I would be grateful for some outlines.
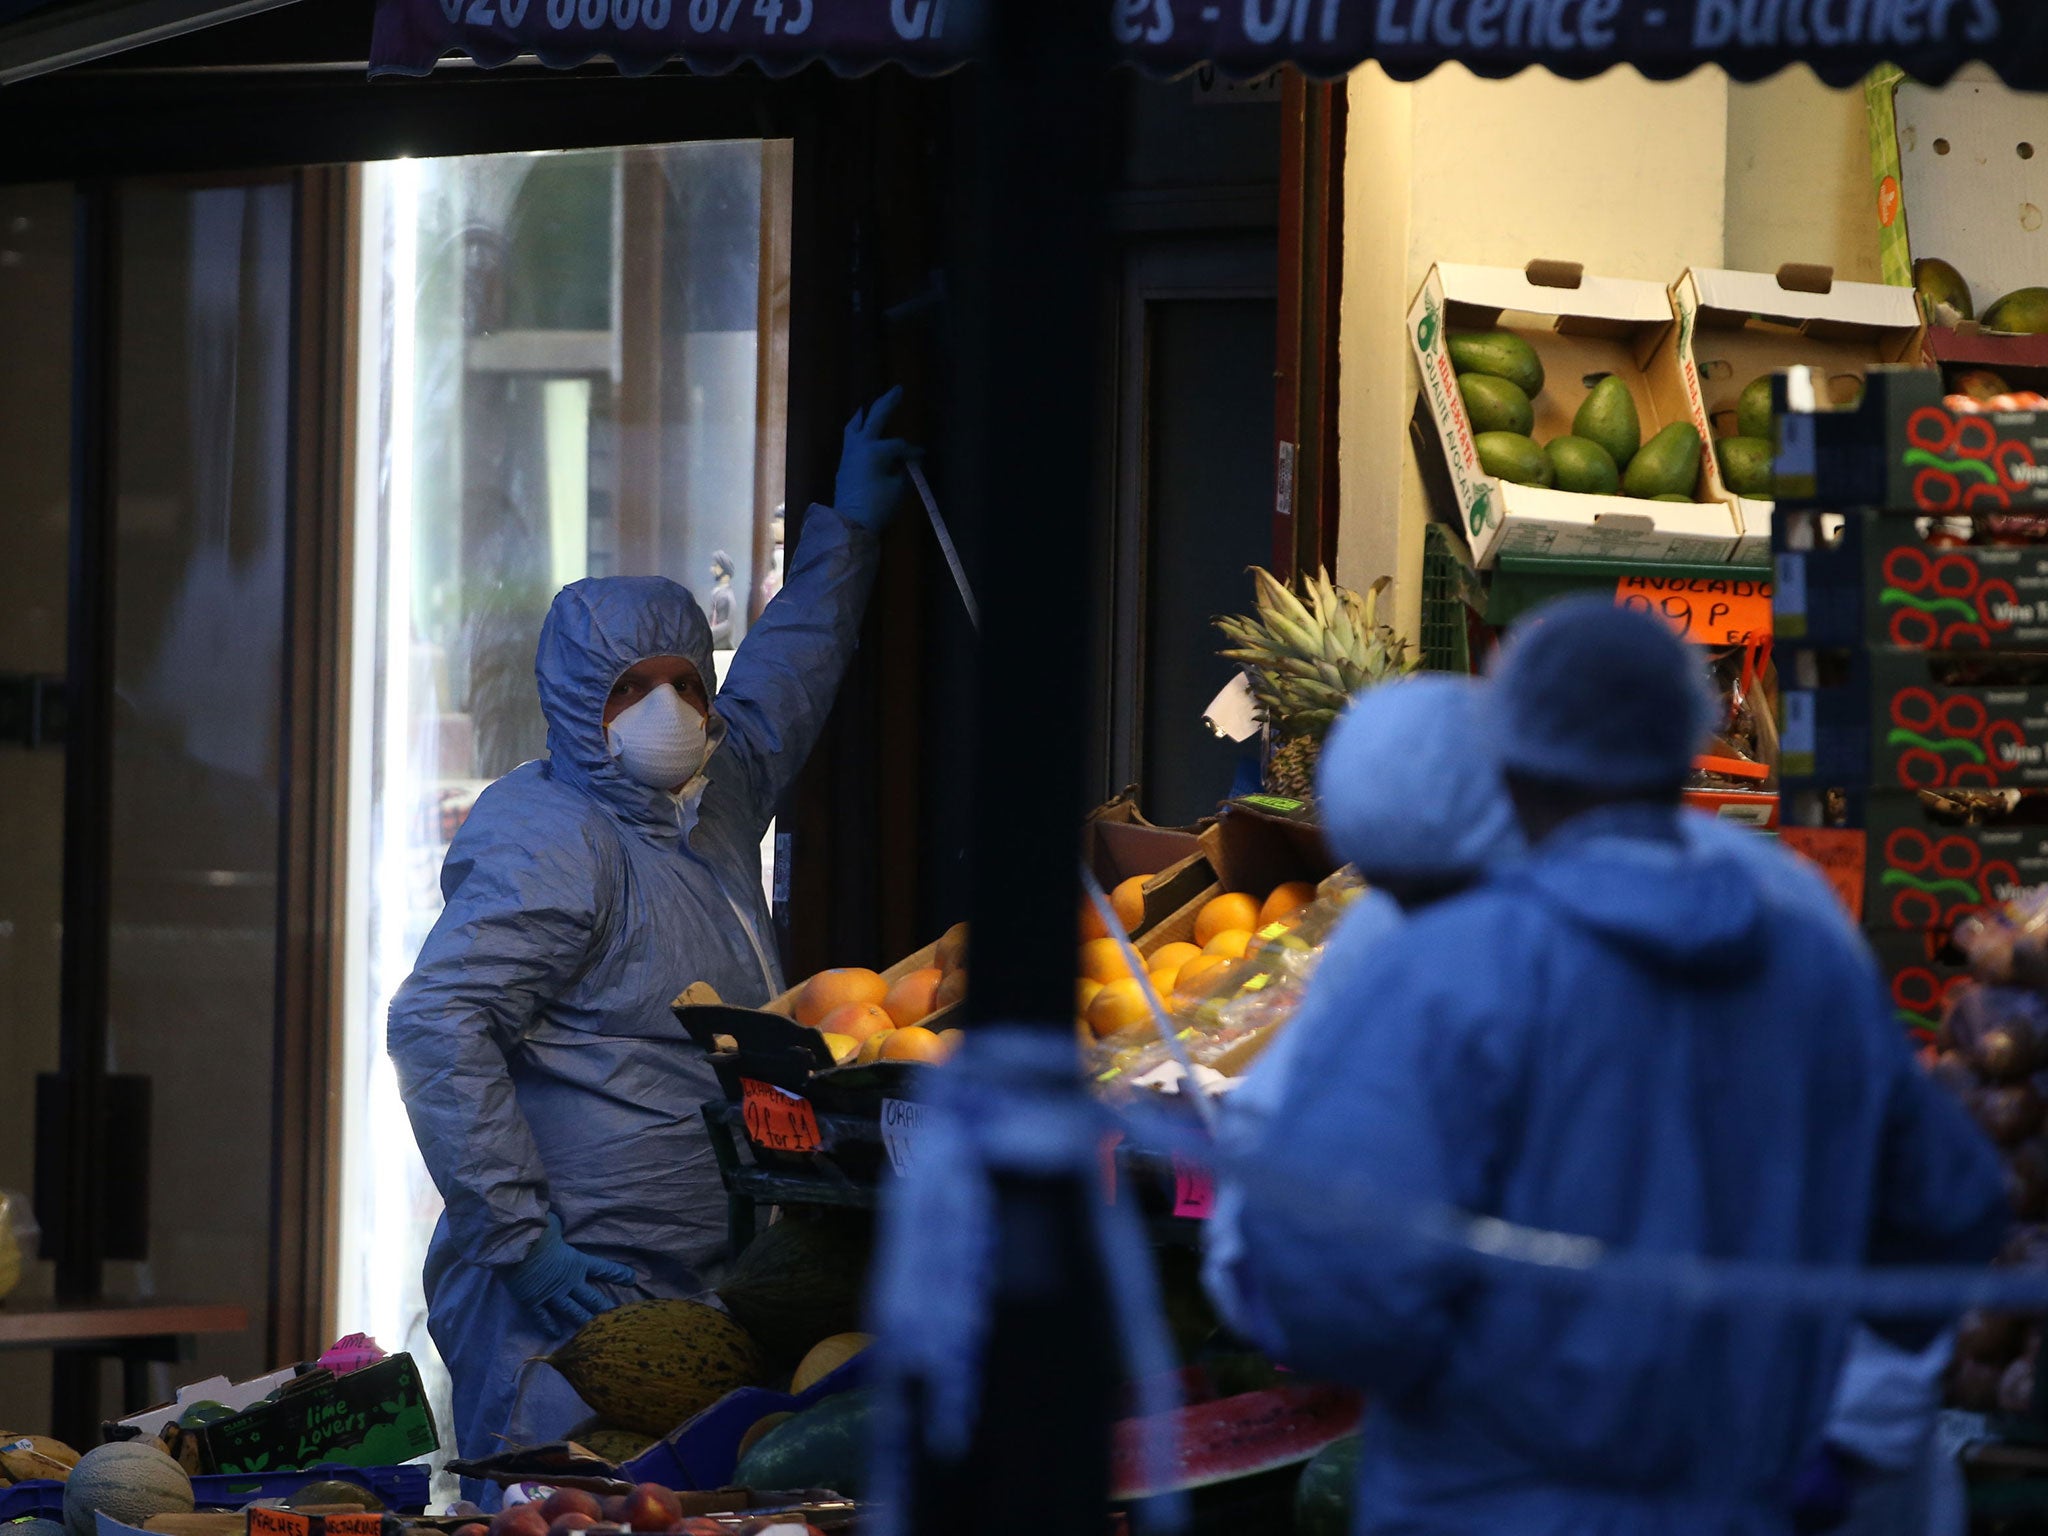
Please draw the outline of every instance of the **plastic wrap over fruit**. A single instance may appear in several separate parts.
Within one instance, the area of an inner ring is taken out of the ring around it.
[[[1336,926],[1368,888],[1356,871],[1348,865],[1320,882],[1315,899],[1290,917],[1260,930],[1244,957],[1216,971],[1200,995],[1166,1000],[1204,1093],[1226,1092],[1262,1049],[1275,1029],[1291,1018]],[[1183,1073],[1151,1020],[1103,1039],[1088,1051],[1087,1064],[1099,1087],[1111,1092],[1180,1091]]]

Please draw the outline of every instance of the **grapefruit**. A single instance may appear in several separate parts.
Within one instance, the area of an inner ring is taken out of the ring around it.
[[[1105,983],[1131,977],[1131,968],[1118,941],[1108,937],[1089,940],[1080,947],[1080,974],[1087,979]]]
[[[936,991],[944,978],[944,972],[936,967],[927,967],[903,975],[889,987],[883,1005],[888,1016],[899,1028],[916,1024],[936,1010]]]
[[[875,1034],[894,1028],[890,1014],[877,1005],[861,1003],[848,1003],[829,1012],[817,1027],[824,1033],[848,1037],[857,1042],[865,1041]]]
[[[1305,881],[1290,881],[1275,887],[1260,907],[1256,927],[1262,929],[1269,924],[1287,919],[1315,900],[1315,888]]]
[[[883,1030],[870,1035],[861,1045],[856,1060],[856,1064],[871,1064],[881,1059],[881,1054],[894,1030]]]
[[[1136,977],[1126,976],[1106,983],[1087,1009],[1087,1022],[1098,1037],[1104,1037],[1149,1019],[1151,1012]]]
[[[793,1011],[798,1022],[816,1029],[828,1013],[847,1004],[870,1004],[880,1007],[888,993],[888,984],[874,971],[859,966],[822,970],[804,984],[795,1001]]]
[[[935,1063],[943,1061],[946,1051],[937,1034],[918,1024],[896,1029],[888,1036],[881,1050],[881,1059]]]
[[[1260,904],[1249,895],[1232,892],[1213,898],[1200,909],[1195,922],[1194,941],[1205,949],[1218,934],[1230,930],[1252,930],[1258,922]]]

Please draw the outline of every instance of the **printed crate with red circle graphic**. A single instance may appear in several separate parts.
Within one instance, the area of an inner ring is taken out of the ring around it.
[[[1963,652],[2028,650],[2048,652],[2048,515],[1905,517],[1851,510],[1840,513],[1779,511],[1774,520],[1774,637],[1779,644],[1815,648],[1885,647],[1905,650]]]
[[[1929,931],[1877,931],[1866,933],[1881,968],[1900,1023],[1919,1044],[1933,1041],[1949,992],[1970,980],[1969,968],[1944,933]]]
[[[1818,789],[1802,783],[1782,796],[1783,816],[1794,826],[1833,826],[1860,830],[1863,839],[1860,920],[1866,930],[1927,931],[1946,935],[1962,916],[2010,896],[2019,887],[2048,883],[2048,795],[2021,794],[2016,805],[1986,805],[1978,792],[1959,792],[1961,798],[1840,786]]]
[[[2013,653],[1936,653],[1888,647],[1836,650],[1780,647],[1777,658],[1781,683],[1781,771],[1785,779],[1901,790],[2048,788],[2048,659]]]
[[[2048,412],[2021,410],[1957,411],[1949,407],[1941,375],[1933,369],[1875,368],[1866,372],[1864,393],[1854,410],[1791,410],[1789,378],[1779,374],[1773,386],[1779,418],[1779,451],[1774,464],[1777,515],[1802,507],[1861,508],[1893,513],[1986,514],[2048,507]]]

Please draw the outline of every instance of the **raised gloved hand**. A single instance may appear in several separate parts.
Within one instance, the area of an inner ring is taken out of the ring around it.
[[[596,1280],[626,1285],[636,1278],[631,1268],[585,1254],[565,1242],[559,1217],[551,1213],[547,1219],[547,1229],[524,1257],[503,1271],[507,1288],[541,1330],[552,1336],[566,1336],[615,1305],[592,1282]]]
[[[880,532],[892,515],[905,489],[904,463],[918,451],[905,441],[880,436],[886,421],[903,396],[900,386],[891,389],[872,405],[855,413],[845,428],[842,456],[837,472],[833,507],[841,516],[871,531]]]

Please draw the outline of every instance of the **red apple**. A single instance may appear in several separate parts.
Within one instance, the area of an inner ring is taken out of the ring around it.
[[[576,1514],[589,1517],[588,1523],[594,1523],[602,1517],[604,1512],[598,1498],[585,1490],[570,1488],[562,1488],[552,1491],[540,1507],[542,1513],[552,1524],[565,1515]]]
[[[489,1527],[484,1523],[479,1521],[470,1523],[457,1527],[452,1536],[489,1536]]]
[[[600,1517],[604,1522],[622,1525],[625,1523],[627,1509],[630,1501],[629,1496],[621,1494],[605,1495],[600,1501]]]

